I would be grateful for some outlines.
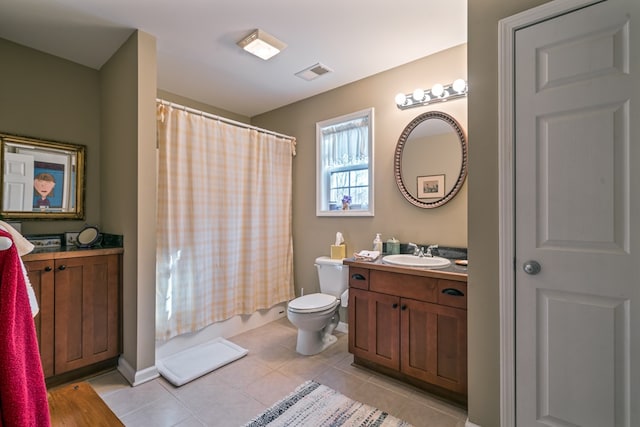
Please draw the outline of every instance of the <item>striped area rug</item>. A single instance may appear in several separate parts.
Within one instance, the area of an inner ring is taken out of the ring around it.
[[[328,387],[313,381],[308,381],[301,385],[292,393],[271,407],[248,423],[243,427],[258,427],[262,426],[275,427],[295,426],[316,427],[411,427],[410,424],[371,406],[355,401]]]

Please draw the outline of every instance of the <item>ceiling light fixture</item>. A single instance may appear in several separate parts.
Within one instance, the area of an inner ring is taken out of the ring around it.
[[[262,59],[267,60],[274,56],[284,49],[287,45],[273,36],[260,29],[256,29],[246,37],[238,42],[237,44],[245,50]]]
[[[447,101],[467,96],[468,90],[467,82],[463,79],[458,79],[446,86],[438,83],[432,86],[431,90],[424,90],[419,88],[408,94],[400,93],[396,95],[395,100],[397,107],[402,110],[410,108],[428,105],[434,103]]]

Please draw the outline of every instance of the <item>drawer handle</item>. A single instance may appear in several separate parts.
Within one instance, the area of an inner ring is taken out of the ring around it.
[[[452,296],[460,297],[464,296],[464,293],[457,289],[451,288],[447,288],[441,291],[443,292],[441,293]]]
[[[60,271],[61,269],[61,271],[66,269],[67,268],[66,265],[62,264],[64,265],[60,265],[58,268]]]
[[[46,266],[44,269],[45,272],[50,272],[52,269],[52,267],[50,266]]]
[[[361,274],[357,273],[353,274],[352,274],[351,278],[355,280],[366,280],[365,276]]]

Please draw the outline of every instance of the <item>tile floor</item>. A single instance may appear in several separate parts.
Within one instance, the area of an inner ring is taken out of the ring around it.
[[[467,416],[465,411],[412,387],[362,368],[352,366],[353,357],[348,353],[347,334],[337,333],[338,342],[320,354],[313,356],[302,356],[295,353],[296,330],[285,318],[228,339],[250,351],[247,356],[180,387],[175,387],[161,377],[132,388],[116,370],[87,380],[127,427],[200,426],[239,427],[291,392],[300,384],[311,379],[328,386],[355,400],[372,405],[419,427],[464,427]]]

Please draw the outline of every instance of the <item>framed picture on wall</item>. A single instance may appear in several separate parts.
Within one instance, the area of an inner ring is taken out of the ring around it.
[[[418,198],[426,199],[433,198],[440,198],[444,197],[445,191],[445,175],[433,175],[429,176],[417,176],[417,190]]]

